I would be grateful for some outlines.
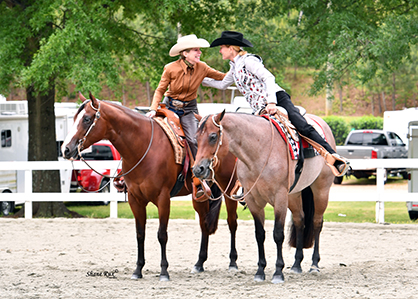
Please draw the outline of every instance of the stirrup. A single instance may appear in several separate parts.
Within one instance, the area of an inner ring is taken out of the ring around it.
[[[344,176],[347,172],[350,166],[350,162],[346,159],[343,157],[342,157],[336,153],[335,153],[331,155],[327,155],[327,158],[329,157],[330,159],[325,159],[327,160],[327,164],[331,169],[333,173],[336,177],[340,177]],[[337,165],[336,167],[335,162],[336,161],[338,161],[342,164]],[[333,164],[329,162],[333,160]]]
[[[192,184],[193,191],[192,192],[192,198],[198,202],[202,202],[208,200],[212,194],[210,187],[209,187],[205,181],[200,182],[200,184],[196,186],[195,181],[194,179],[194,181]]]

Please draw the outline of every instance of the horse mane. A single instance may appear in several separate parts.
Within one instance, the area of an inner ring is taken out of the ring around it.
[[[207,121],[208,121],[209,117],[210,116],[214,114],[212,114],[204,117],[201,121],[198,128],[197,133],[201,133],[201,132],[205,126]],[[224,114],[233,115],[243,115],[251,117],[257,116],[257,117],[259,116],[243,112],[227,112]]]

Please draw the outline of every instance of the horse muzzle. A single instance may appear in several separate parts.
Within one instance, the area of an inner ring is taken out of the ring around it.
[[[69,160],[73,160],[77,158],[78,156],[78,151],[76,146],[71,149],[68,145],[64,147],[62,147],[62,153],[64,158]]]
[[[201,180],[204,180],[210,178],[211,174],[211,170],[210,166],[211,164],[211,160],[209,159],[204,159],[199,162],[200,163],[195,163],[195,164],[192,169],[194,175]]]

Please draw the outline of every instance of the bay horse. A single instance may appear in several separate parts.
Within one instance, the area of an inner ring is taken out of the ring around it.
[[[135,279],[142,278],[142,270],[145,263],[144,241],[147,216],[146,211],[147,204],[151,202],[157,206],[159,218],[158,240],[161,247],[161,263],[160,282],[169,280],[166,246],[168,239],[167,229],[170,212],[170,193],[175,184],[183,166],[175,163],[174,150],[167,135],[154,119],[145,116],[126,107],[98,100],[90,92],[89,101],[79,92],[80,99],[83,103],[74,117],[74,123],[61,148],[63,155],[66,159],[73,159],[77,157],[80,146],[87,148],[98,140],[107,139],[112,143],[122,156],[122,172],[128,192],[128,201],[135,219],[138,257],[137,266],[131,278]],[[197,262],[194,267],[192,272],[204,272],[203,263],[207,260],[209,236],[217,230],[221,201],[210,201],[198,202],[193,199],[193,206],[199,216],[199,222],[201,230],[201,243]],[[235,245],[235,239],[237,227],[237,202],[226,198],[227,220],[231,234],[230,269],[236,269],[237,252]],[[236,160],[232,154],[223,160],[217,174],[221,187],[230,190],[235,183],[236,175],[234,171]],[[192,193],[190,170],[185,185],[176,196],[183,196]]]
[[[323,156],[316,156],[305,160],[302,172],[298,181],[294,188],[289,192],[295,178],[295,166],[297,161],[288,158],[288,145],[269,121],[259,116],[240,113],[223,113],[207,116],[201,120],[197,132],[198,150],[193,170],[196,177],[203,180],[209,175],[213,162],[224,157],[230,152],[238,158],[237,170],[238,178],[244,189],[245,195],[245,201],[254,219],[255,229],[255,236],[258,247],[258,269],[254,277],[254,281],[264,281],[266,262],[264,247],[265,235],[264,224],[265,218],[264,209],[267,204],[273,205],[275,215],[273,235],[277,248],[276,268],[272,279],[273,283],[284,283],[282,249],[284,238],[284,230],[287,208],[291,210],[293,217],[293,221],[289,243],[292,247],[296,247],[295,261],[290,271],[297,273],[302,273],[301,263],[303,256],[303,248],[314,247],[310,272],[319,272],[318,263],[320,259],[319,250],[319,239],[323,223],[323,215],[327,206],[330,188],[333,182],[334,176],[331,169],[326,165]],[[323,128],[327,140],[335,149],[335,141],[329,126],[319,117],[312,115],[307,115]]]

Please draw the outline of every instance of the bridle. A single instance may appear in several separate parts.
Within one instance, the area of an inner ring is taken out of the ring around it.
[[[83,138],[79,140],[77,150],[78,148],[78,153],[81,158],[82,161],[84,161],[84,158],[82,158],[81,152],[84,148],[83,145],[86,140],[87,137],[91,131],[95,126],[101,115],[100,112],[100,106],[101,104],[99,100],[97,100],[98,102],[98,108],[95,108],[91,100],[86,100],[89,101],[90,101],[90,105],[92,109],[96,111],[95,115],[95,119],[86,132]]]
[[[213,124],[219,129],[219,136],[216,149],[210,162],[209,166],[212,176],[210,180],[215,182],[220,189],[223,195],[230,199],[236,200],[226,194],[226,189],[227,191],[231,182],[237,166],[237,161],[236,159],[234,170],[231,176],[231,178],[227,187],[224,191],[216,180],[214,176],[215,172],[213,168],[218,164],[219,160],[217,156],[219,149],[222,144],[223,128],[221,124],[219,124],[215,120],[216,115],[212,115],[212,120]],[[261,176],[267,164],[272,151],[273,146],[274,134],[274,128],[270,118],[269,119],[271,130],[271,141],[269,154],[261,171],[254,183],[252,187],[241,197],[244,198],[250,193],[257,183]]]
[[[210,180],[212,181],[216,181],[215,179],[215,175],[214,166],[215,168],[218,164],[219,163],[218,152],[222,143],[223,132],[223,128],[221,124],[216,123],[215,118],[216,114],[212,116],[212,121],[215,126],[219,129],[219,137],[217,141],[217,146],[209,165],[209,169],[211,172],[211,176]]]
[[[144,159],[147,155],[151,147],[153,141],[154,133],[154,122],[150,119],[152,131],[151,129],[151,138],[147,149],[144,154],[134,166],[128,171],[124,173],[122,172],[115,176],[104,175],[96,170],[87,163],[83,157],[82,158],[81,152],[84,148],[83,145],[87,137],[91,131],[95,126],[97,122],[100,118],[101,117],[100,108],[100,100],[97,99],[98,104],[98,108],[95,108],[91,100],[89,100],[91,105],[92,109],[96,111],[95,115],[95,119],[86,132],[83,138],[79,140],[77,150],[78,148],[78,153],[81,161],[83,161],[91,170],[100,175],[107,178],[112,179],[117,179],[123,176],[125,176],[134,170]],[[119,161],[122,161],[122,157],[121,160]]]

